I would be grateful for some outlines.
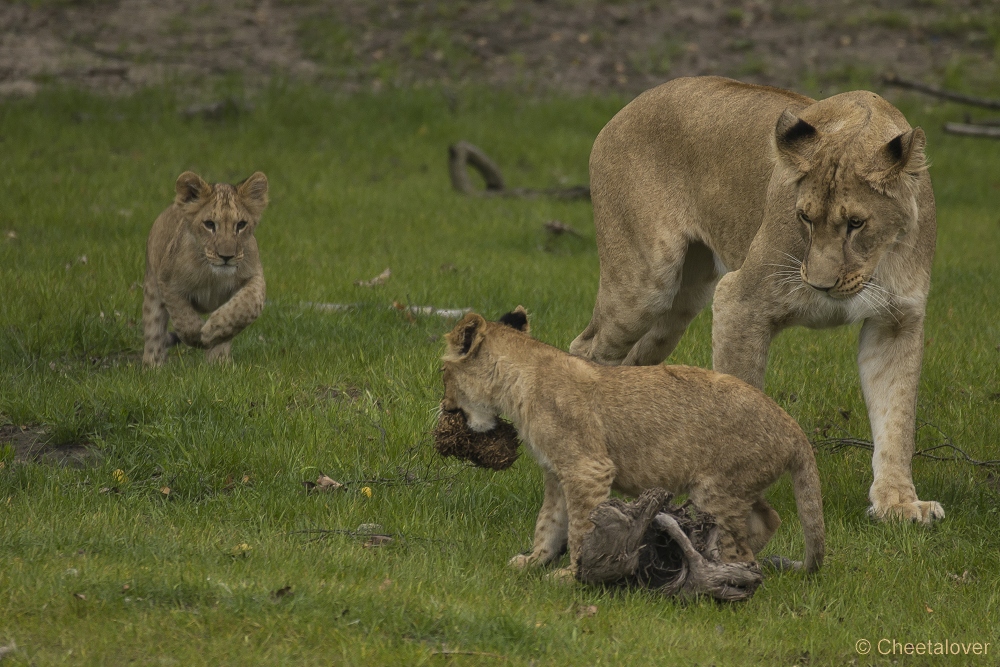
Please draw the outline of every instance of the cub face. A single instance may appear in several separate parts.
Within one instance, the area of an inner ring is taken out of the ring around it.
[[[916,228],[918,212],[915,196],[917,175],[925,168],[924,146],[926,137],[920,127],[902,132],[888,140],[877,141],[843,132],[826,134],[818,128],[786,111],[778,121],[775,138],[779,159],[798,174],[795,213],[806,249],[799,268],[800,278],[806,285],[837,299],[848,298],[859,293],[875,278],[879,263],[888,248],[906,233]]]
[[[175,184],[176,202],[185,214],[185,223],[189,233],[200,245],[203,259],[215,272],[234,273],[244,258],[246,247],[252,238],[254,231],[267,204],[268,182],[263,172],[256,172],[248,178],[235,186],[224,184],[209,184],[191,171],[180,174]]]
[[[490,337],[508,334],[506,328],[528,333],[527,315],[523,307],[519,306],[513,311],[503,316],[499,322],[488,322],[479,314],[469,313],[445,337],[447,348],[443,358],[443,379],[445,394],[440,407],[449,413],[460,409],[465,415],[467,424],[473,431],[486,432],[496,427],[499,410],[490,390],[489,377],[493,363],[488,343]]]

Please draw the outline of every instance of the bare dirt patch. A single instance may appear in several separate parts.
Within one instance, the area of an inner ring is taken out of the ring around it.
[[[13,462],[36,462],[65,467],[81,468],[94,465],[100,460],[100,453],[92,444],[76,442],[59,444],[50,444],[45,427],[34,425],[2,425],[0,429],[0,449],[5,445],[12,445],[14,453]]]
[[[887,71],[914,78],[974,86],[995,79],[1000,32],[995,0],[710,0],[699,3],[681,1],[501,0],[419,2],[415,1],[335,0],[329,2],[252,0],[99,0],[75,1],[42,0],[0,4],[0,95],[30,94],[49,84],[66,84],[102,92],[128,92],[163,81],[181,81],[192,91],[204,91],[235,76],[251,88],[265,84],[276,75],[350,91],[385,87],[472,83],[569,92],[638,92],[677,75],[722,74],[748,81],[794,88],[807,81],[818,88],[851,86]]]

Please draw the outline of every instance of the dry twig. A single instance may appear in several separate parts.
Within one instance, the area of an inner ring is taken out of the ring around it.
[[[452,184],[455,190],[466,195],[483,197],[494,196],[529,198],[545,196],[561,199],[581,199],[590,197],[590,186],[576,186],[564,188],[533,189],[519,188],[507,188],[501,171],[497,164],[480,148],[463,140],[449,146],[449,167]],[[486,189],[478,189],[472,183],[467,170],[467,165],[474,167],[482,176],[486,185]]]
[[[1000,100],[996,99],[978,97],[947,90],[936,86],[912,80],[901,78],[895,75],[887,75],[883,77],[883,82],[888,85],[915,90],[944,99],[991,109],[1000,109]]]
[[[990,460],[978,460],[971,457],[967,452],[953,444],[950,437],[945,434],[940,428],[928,422],[921,422],[917,429],[930,428],[936,431],[944,439],[942,443],[921,449],[914,452],[914,457],[921,457],[937,461],[959,461],[968,463],[975,466],[988,467],[1000,466],[1000,459]],[[825,438],[814,440],[813,444],[818,448],[826,448],[833,452],[846,448],[857,448],[871,451],[875,448],[871,441],[848,436],[844,437]],[[942,456],[931,453],[941,450],[953,452],[951,456]]]

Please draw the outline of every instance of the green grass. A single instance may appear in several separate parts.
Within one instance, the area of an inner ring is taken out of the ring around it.
[[[170,90],[152,90],[127,99],[102,99],[64,91],[0,104],[3,197],[0,206],[0,423],[45,425],[53,443],[90,442],[103,454],[95,466],[80,470],[13,462],[9,449],[0,456],[0,646],[18,643],[10,664],[715,664],[938,664],[924,656],[857,657],[857,639],[997,641],[1000,558],[996,485],[986,469],[918,458],[913,469],[920,497],[942,501],[949,517],[935,527],[871,523],[864,515],[871,472],[868,452],[819,452],[830,551],[819,577],[774,576],[745,604],[678,603],[640,592],[616,593],[551,582],[541,573],[512,573],[505,560],[529,546],[542,491],[540,471],[527,455],[505,474],[479,471],[437,458],[427,436],[441,391],[437,363],[450,322],[429,316],[410,323],[391,303],[473,308],[491,318],[525,304],[536,337],[564,348],[587,323],[596,291],[598,265],[589,203],[466,199],[451,193],[445,147],[461,137],[480,145],[503,166],[510,186],[539,187],[585,182],[592,138],[625,101],[611,98],[522,99],[507,93],[461,90],[451,98],[429,91],[348,97],[277,85],[254,101],[254,109],[217,122],[183,120]],[[942,135],[937,128],[958,109],[911,104],[904,110],[928,132],[939,211],[939,247],[927,323],[927,343],[919,413],[977,459],[997,459],[1000,323],[997,316],[1000,170],[993,143]],[[272,202],[258,231],[270,299],[261,318],[234,342],[232,366],[208,367],[199,353],[175,348],[165,368],[146,372],[138,366],[144,239],[153,219],[172,199],[174,178],[188,168],[213,181],[237,181],[259,168],[270,176]],[[862,438],[869,434],[854,363],[856,328],[821,332],[789,331],[774,344],[767,389],[808,430],[839,426]],[[799,557],[803,548],[789,483],[774,487],[770,498],[786,521],[767,551]],[[698,317],[671,360],[710,365],[710,316]],[[398,538],[377,549],[350,535],[301,531],[353,529],[374,522]],[[302,483],[322,472],[350,485],[339,493],[306,495]],[[547,242],[541,226],[552,218],[574,225],[586,236]],[[370,289],[352,285],[390,268],[388,284]],[[318,312],[305,302],[358,304],[347,312]],[[972,664],[996,664],[997,645]],[[922,429],[920,447],[938,442],[931,429]]]

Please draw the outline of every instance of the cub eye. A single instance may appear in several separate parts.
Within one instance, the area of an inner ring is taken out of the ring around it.
[[[213,220],[204,220],[203,223],[204,227],[210,231],[214,233],[216,229],[216,226]]]
[[[812,224],[812,221],[806,213],[802,211],[798,211],[798,216],[799,220],[805,224],[810,225]]]
[[[242,220],[237,223],[236,228],[236,232],[240,232],[244,229],[245,229],[248,223]]]
[[[865,226],[866,221],[862,219],[856,218],[851,218],[848,220],[847,229],[850,231],[855,231],[860,229]]]

